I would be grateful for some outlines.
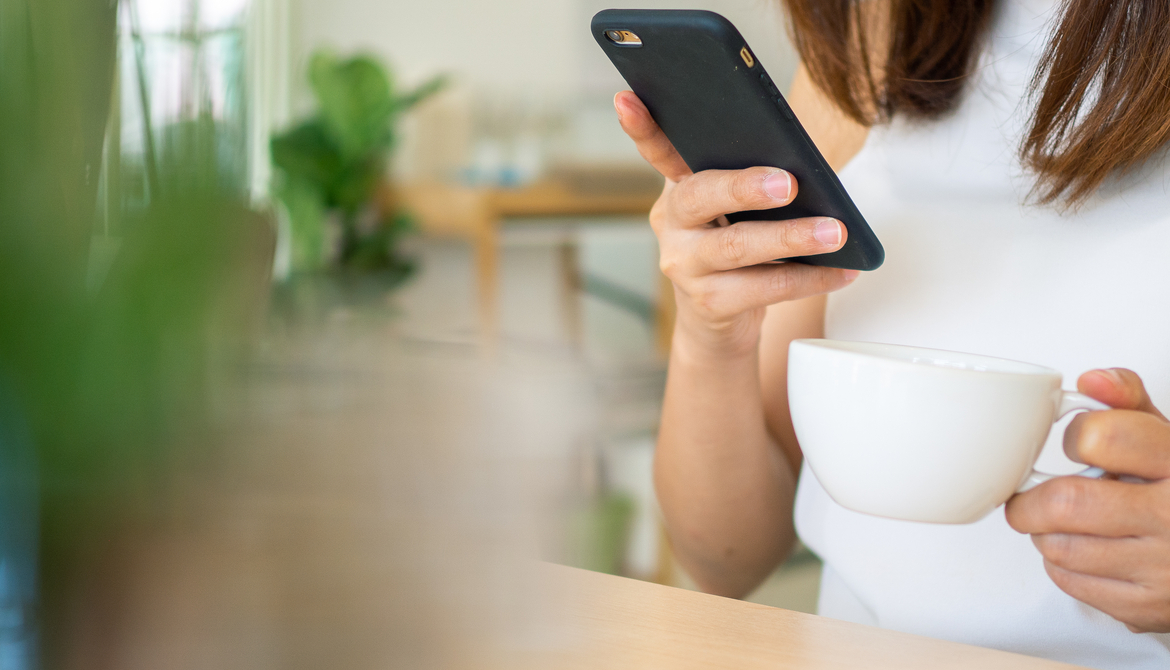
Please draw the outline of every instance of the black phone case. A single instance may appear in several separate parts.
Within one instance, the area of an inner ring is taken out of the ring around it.
[[[883,247],[740,33],[728,20],[715,12],[692,10],[609,10],[596,13],[590,26],[596,40],[693,171],[770,166],[785,169],[794,175],[799,185],[797,198],[787,206],[768,210],[739,212],[728,216],[729,221],[791,219],[812,216],[829,216],[841,220],[849,231],[845,246],[833,253],[785,259],[815,265],[862,270],[875,270],[885,260]],[[641,38],[641,47],[614,43],[606,37],[607,30],[629,30]]]

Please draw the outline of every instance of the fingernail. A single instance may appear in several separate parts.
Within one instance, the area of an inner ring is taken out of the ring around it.
[[[843,273],[845,278],[847,282],[853,281],[861,272],[857,270],[845,270]]]
[[[614,101],[613,101],[617,116],[620,124],[623,120],[623,112],[620,104],[618,100],[618,95],[615,95]]]
[[[1099,371],[1110,379],[1115,385],[1123,385],[1124,381],[1117,369],[1101,369]]]
[[[826,246],[835,247],[841,243],[841,234],[840,223],[833,219],[822,219],[816,225],[814,231],[814,236],[817,241]]]
[[[784,171],[778,171],[768,176],[764,181],[764,189],[772,198],[782,201],[786,201],[791,193],[792,179],[790,174]]]

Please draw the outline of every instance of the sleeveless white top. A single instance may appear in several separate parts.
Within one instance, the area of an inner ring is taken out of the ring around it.
[[[840,177],[888,251],[884,266],[829,298],[826,337],[913,345],[977,353],[1037,363],[1062,371],[1068,389],[1082,372],[1098,367],[1128,367],[1141,374],[1156,405],[1170,410],[1170,170],[1158,160],[1139,173],[1110,182],[1087,206],[1071,216],[1021,204],[1033,184],[1016,157],[1029,109],[1024,92],[1057,14],[1057,2],[1004,0],[994,23],[990,41],[957,112],[941,121],[916,124],[900,120],[872,131],[863,149]],[[1007,526],[1002,507],[976,524],[953,526],[894,521],[850,512],[832,501],[806,466],[801,475],[796,504],[796,523],[801,539],[825,561],[819,607],[821,615],[1098,668],[1170,668],[1170,635],[1133,634],[1113,618],[1061,592],[1048,577],[1032,541]],[[1063,457],[1059,430],[1049,439],[1039,469],[1066,474],[1082,468]]]

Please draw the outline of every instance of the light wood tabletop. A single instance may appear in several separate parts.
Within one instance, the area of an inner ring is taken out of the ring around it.
[[[562,661],[547,664],[554,667],[666,669],[707,668],[821,670],[895,670],[976,670],[1054,670],[1078,667],[1046,660],[918,636],[562,566],[541,563],[541,579],[549,596],[555,599],[560,621],[570,630],[577,649]]]

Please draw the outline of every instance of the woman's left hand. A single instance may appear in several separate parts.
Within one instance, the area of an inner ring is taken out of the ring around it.
[[[1102,468],[1110,474],[1140,478],[1148,481],[1131,483],[1108,476],[1100,480],[1072,476],[1053,479],[1009,500],[1006,510],[1007,521],[1017,532],[1028,533],[1043,556],[1046,571],[1057,586],[1070,595],[1118,619],[1135,632],[1170,632],[1170,422],[1153,406],[1139,376],[1130,370],[1117,369],[1086,372],[1077,382],[1080,391],[1115,408],[1081,414],[1072,421],[1064,436],[1064,449],[1072,460]]]

